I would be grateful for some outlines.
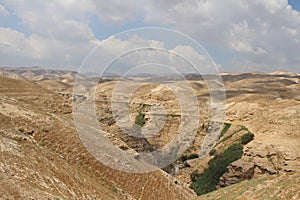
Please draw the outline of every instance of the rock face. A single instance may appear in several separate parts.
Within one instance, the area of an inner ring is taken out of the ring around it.
[[[243,125],[249,129],[249,131],[255,134],[254,141],[244,147],[244,154],[242,158],[228,166],[227,171],[220,179],[219,186],[224,187],[241,181],[247,179],[260,177],[264,177],[270,174],[295,173],[299,175],[300,155],[299,145],[300,137],[299,127],[300,121],[300,108],[299,93],[300,89],[299,76],[288,76],[290,75],[278,76],[273,75],[269,77],[248,77],[236,76],[236,80],[232,77],[225,78],[225,83],[227,90],[227,110],[226,119],[233,124]]]
[[[277,173],[284,168],[285,159],[281,152],[276,149],[271,145],[267,145],[254,141],[245,146],[243,158],[232,163],[227,167],[227,172],[220,178],[219,185],[221,187],[225,187],[229,185],[237,183],[247,179],[258,178],[267,175],[272,175]]]

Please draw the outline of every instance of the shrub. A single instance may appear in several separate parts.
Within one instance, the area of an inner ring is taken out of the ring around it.
[[[241,137],[241,143],[245,145],[246,144],[253,140],[254,138],[254,134],[249,132],[245,134]]]
[[[245,130],[245,127],[242,127],[242,128],[238,130],[223,138],[222,137],[222,141],[221,139],[217,144],[219,144],[233,137],[233,136],[241,131]]]
[[[142,104],[141,105],[141,109],[146,109],[152,106],[149,104],[144,103]]]
[[[113,185],[111,188],[113,192],[117,193],[118,191],[117,187]]]
[[[188,156],[187,155],[183,155],[182,157],[181,155],[181,161],[184,162],[187,160],[188,160]]]
[[[169,114],[166,116],[175,117],[181,117],[181,115],[179,114]]]
[[[193,171],[190,175],[190,179],[192,180],[192,182],[196,181],[199,176],[202,175],[197,171],[199,170],[197,170]]]
[[[209,161],[209,167],[201,174],[197,173],[193,173],[193,175],[191,175],[192,182],[191,187],[197,194],[198,195],[204,194],[212,191],[215,190],[220,177],[226,172],[227,168],[228,164],[229,165],[236,160],[240,159],[242,157],[243,151],[243,146],[240,144],[233,144],[228,148],[221,154],[216,155],[213,159]]]
[[[188,157],[188,159],[194,159],[199,157],[199,155],[197,154],[190,154]]]
[[[212,149],[209,153],[210,156],[212,156],[216,154],[218,152],[214,149]]]
[[[224,127],[221,132],[219,138],[220,138],[227,132],[231,125],[230,123],[224,123]]]
[[[197,154],[191,154],[189,155],[184,155],[181,157],[181,161],[184,162],[187,160],[198,158],[200,156]]]
[[[13,139],[17,141],[22,141],[23,139],[23,138],[19,136],[15,136]]]
[[[139,112],[135,119],[135,124],[140,126],[140,127],[144,126],[145,122],[146,122],[145,118],[145,114],[140,112]]]

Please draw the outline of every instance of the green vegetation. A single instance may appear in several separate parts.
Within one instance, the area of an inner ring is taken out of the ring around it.
[[[191,178],[192,182],[196,182],[199,176],[200,178],[201,174],[197,171],[199,170],[196,170],[193,172],[192,173],[190,176],[190,180]]]
[[[215,157],[207,163],[209,164],[208,168],[204,170],[204,172],[200,174],[198,171],[193,172],[190,176],[192,183],[190,187],[199,195],[200,195],[216,190],[216,186],[218,182],[220,177],[226,172],[228,166],[233,162],[241,158],[243,154],[243,146],[253,140],[254,136],[247,128],[243,126],[238,130],[223,138],[217,143],[219,144],[231,138],[236,134],[242,131],[247,131],[247,133],[243,135],[233,142],[225,151],[221,153],[217,153],[216,149],[212,149],[208,154]],[[225,125],[221,133],[220,137],[224,136],[232,124],[225,124]]]
[[[216,144],[219,144],[229,139],[235,134],[237,133],[235,132],[225,137]]]
[[[22,137],[18,136],[14,136],[14,138],[13,139],[17,141],[22,141],[24,139]]]
[[[135,124],[141,126],[139,127],[143,127],[146,121],[145,118],[145,114],[140,112],[139,112],[135,119]]]
[[[210,156],[216,155],[217,152],[216,149],[212,149],[209,153]]]
[[[241,143],[244,145],[248,143],[254,139],[254,134],[250,132],[249,132],[245,134],[241,137]]]
[[[181,157],[181,161],[184,162],[187,160],[198,158],[200,156],[197,154],[191,154],[189,155],[184,155]]]
[[[24,133],[24,129],[20,128],[17,130],[21,133]]]
[[[118,193],[118,188],[117,187],[113,185],[111,188],[113,192]]]
[[[143,103],[139,106],[141,106],[141,110],[146,109],[152,106],[149,104]]]
[[[181,117],[181,115],[179,114],[169,114],[166,116],[175,117]]]
[[[225,137],[216,144],[219,144],[229,139],[234,135],[240,132],[241,131],[246,129],[247,128],[243,127],[242,128]]]
[[[221,133],[219,137],[220,138],[227,132],[231,125],[230,123],[224,123],[224,128],[223,128]]]
[[[240,144],[233,144],[221,154],[216,155],[209,163],[208,162],[209,166],[202,174],[200,174],[196,171],[192,173],[190,177],[192,181],[191,188],[192,189],[199,195],[207,193],[212,191],[215,190],[220,177],[225,173],[228,165],[229,165],[236,160],[240,159],[242,157],[243,151],[243,146]]]

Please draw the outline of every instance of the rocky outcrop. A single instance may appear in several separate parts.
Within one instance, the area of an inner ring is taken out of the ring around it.
[[[285,162],[284,157],[281,152],[276,149],[271,145],[268,145],[254,141],[244,147],[244,154],[242,158],[230,164],[227,168],[227,172],[220,178],[219,185],[221,187],[225,187],[229,185],[237,183],[247,179],[262,177],[262,176],[275,174],[282,170]]]

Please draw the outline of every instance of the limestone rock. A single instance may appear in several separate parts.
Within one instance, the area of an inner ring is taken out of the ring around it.
[[[282,168],[284,164],[284,159],[281,154],[281,152],[276,149],[271,145],[268,145],[254,141],[245,146],[244,154],[242,158],[230,164],[227,168],[227,172],[220,178],[219,185],[220,187],[224,187],[248,179],[261,177],[265,175],[269,175],[278,173]]]

